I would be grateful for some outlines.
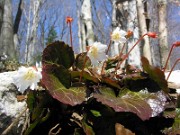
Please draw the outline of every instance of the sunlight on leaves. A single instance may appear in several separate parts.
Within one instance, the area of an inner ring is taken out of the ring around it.
[[[54,98],[65,104],[68,104],[73,106],[79,104],[81,104],[84,100],[85,102],[86,92],[86,87],[70,87],[69,89],[65,88],[63,84],[62,83],[60,78],[63,78],[59,76],[58,75],[60,74],[56,74],[55,75],[56,71],[62,70],[57,66],[53,66],[53,69],[51,65],[47,65],[43,67],[43,73],[42,71],[43,76],[42,81],[45,85],[47,89],[48,89],[50,93],[53,97]]]
[[[97,100],[98,101],[111,107],[117,112],[132,112],[138,115],[142,120],[146,120],[150,118],[152,114],[152,110],[148,103],[144,100],[148,97],[143,98],[143,96],[140,96],[142,95],[135,92],[132,92],[128,90],[123,90],[116,98],[115,94],[111,88],[105,87],[103,87],[99,89],[100,94],[94,93],[94,96]]]

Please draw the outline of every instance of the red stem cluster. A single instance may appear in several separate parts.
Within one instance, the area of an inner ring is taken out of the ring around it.
[[[122,60],[123,61],[118,62],[117,67],[116,65],[115,74],[116,72],[121,65],[128,57],[131,52],[135,47],[146,35],[152,38],[157,38],[157,34],[154,32],[149,32],[145,34],[140,37],[139,39],[128,52]]]
[[[173,45],[172,45],[169,53],[163,70],[165,73],[165,71],[167,67],[168,62],[171,55],[172,51],[175,47],[179,47],[180,45],[180,41],[176,41],[178,42],[173,43]]]

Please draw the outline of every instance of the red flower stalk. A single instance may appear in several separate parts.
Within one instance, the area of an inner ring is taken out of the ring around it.
[[[178,42],[173,43],[173,45],[172,45],[169,53],[163,70],[165,73],[165,71],[167,67],[168,62],[173,49],[173,48],[178,47],[180,47],[180,41],[176,41]]]
[[[73,20],[73,18],[69,16],[67,16],[66,19],[66,23],[69,24],[70,30],[69,28],[70,32],[70,41],[72,49],[73,51],[72,38],[72,31],[71,24]]]
[[[110,49],[111,43],[112,45],[112,40],[110,38],[110,40],[107,51],[106,50],[106,54],[107,56]],[[111,34],[110,35],[111,37]]]
[[[110,40],[107,51],[106,50],[106,54],[107,56],[110,49],[110,47],[112,43],[112,41]]]
[[[157,38],[157,34],[154,32],[149,32],[145,34],[140,37],[139,39],[133,46],[125,56],[122,60],[122,61],[119,62],[116,67],[115,72],[115,74],[118,68],[119,66],[120,68],[120,66],[124,61],[125,60],[126,60],[131,52],[135,47],[146,35],[152,38]]]
[[[180,58],[176,60],[168,75],[167,80],[168,80],[173,70],[177,64],[180,60]]]

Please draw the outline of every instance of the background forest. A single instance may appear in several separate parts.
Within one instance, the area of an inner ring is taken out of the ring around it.
[[[154,66],[161,67],[166,59],[169,48],[172,44],[180,38],[179,28],[180,14],[180,2],[176,0],[102,0],[31,0],[0,0],[0,54],[5,54],[11,59],[15,58],[22,63],[34,64],[35,62],[40,60],[42,51],[46,46],[47,44],[56,40],[62,40],[69,44],[69,33],[68,24],[66,24],[66,17],[70,15],[73,19],[72,26],[74,51],[77,53],[85,51],[86,46],[91,44],[95,41],[98,41],[108,45],[110,41],[110,34],[117,26],[126,31],[133,31],[133,37],[126,47],[126,52],[130,48],[137,39],[148,31],[154,31],[158,33],[159,37],[157,40],[145,38],[141,46],[137,46],[129,58],[129,63],[139,66],[140,62],[139,57],[142,55],[146,56]],[[171,58],[171,64],[179,57],[178,49],[176,49]],[[115,48],[112,46],[110,54],[112,56],[118,53],[121,48]],[[179,66],[175,67],[179,69]]]

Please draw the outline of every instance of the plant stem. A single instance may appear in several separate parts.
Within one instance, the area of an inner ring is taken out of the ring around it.
[[[123,50],[125,49],[125,43],[124,43],[120,53],[119,52],[119,57],[120,59],[123,54]]]
[[[106,67],[106,60],[105,62],[104,60],[103,65],[101,69],[101,74],[102,76],[104,72],[104,68]]]
[[[112,42],[110,38],[110,44],[109,42],[108,48],[106,52],[106,54],[107,56],[110,49]]]
[[[122,60],[123,61],[118,62],[117,67],[116,65],[115,74],[116,72],[121,65],[128,57],[131,52],[135,47],[144,37],[145,35],[146,37],[147,33],[143,35],[139,38],[139,39],[128,52]]]
[[[166,80],[168,80],[173,70],[177,64],[180,60],[180,58],[176,60],[173,66],[170,71]]]
[[[173,48],[177,47],[176,46],[176,44],[173,44],[171,47],[170,51],[167,58],[163,71],[165,72],[166,68],[167,68],[168,62],[172,52]]]
[[[70,28],[70,41],[73,52],[75,50],[73,50],[72,37],[72,33],[71,22],[69,22]]]

